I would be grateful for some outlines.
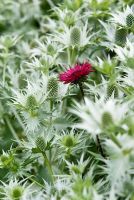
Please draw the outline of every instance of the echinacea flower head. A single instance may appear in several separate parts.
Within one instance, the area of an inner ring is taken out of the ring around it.
[[[60,81],[63,82],[65,83],[63,84],[69,84],[67,83],[76,84],[82,81],[82,82],[86,80],[84,79],[86,79],[88,74],[91,72],[93,72],[92,65],[90,63],[86,62],[82,64],[77,64],[72,68],[69,69],[65,72],[60,74],[59,77]]]

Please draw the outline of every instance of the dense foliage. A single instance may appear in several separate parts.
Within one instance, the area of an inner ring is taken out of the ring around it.
[[[0,199],[7,200],[134,200],[134,85],[134,9],[133,0],[62,0],[0,0],[0,115]]]

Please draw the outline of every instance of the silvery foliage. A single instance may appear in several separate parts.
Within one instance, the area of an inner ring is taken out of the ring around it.
[[[116,200],[134,200],[134,194],[134,95],[134,8],[133,1],[81,0],[66,0],[62,1],[50,0],[45,1],[41,0],[20,0],[16,1],[8,0],[0,0],[0,77],[0,160],[0,199],[7,200]],[[87,79],[83,86],[85,96],[82,99],[78,86],[70,85],[66,85],[59,81],[59,73],[68,69],[77,63],[82,63],[87,60],[92,64],[94,71]]]

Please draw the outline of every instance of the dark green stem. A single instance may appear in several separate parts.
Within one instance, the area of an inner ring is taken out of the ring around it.
[[[53,104],[53,99],[50,99],[50,110],[51,114],[50,119],[50,126],[52,123],[52,116]]]
[[[83,86],[81,82],[78,83],[80,89],[82,98],[84,103],[85,103],[84,94]]]
[[[98,149],[103,158],[105,158],[105,157],[101,144],[99,137],[99,135],[96,135],[96,138]]]
[[[5,118],[5,120],[13,136],[16,140],[19,144],[19,138],[16,133],[7,115]]]
[[[43,188],[45,187],[37,181],[35,180],[33,175],[30,176],[27,172],[26,174],[27,178],[28,179],[33,183],[34,183],[40,187]],[[33,177],[33,178],[32,178],[32,177]]]
[[[42,152],[42,154],[44,158],[44,162],[48,170],[50,177],[52,184],[54,180],[53,179],[53,173],[51,165],[47,157],[45,152]]]

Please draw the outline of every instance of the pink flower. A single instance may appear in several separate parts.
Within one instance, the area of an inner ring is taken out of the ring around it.
[[[93,72],[92,65],[90,63],[86,62],[82,64],[77,64],[72,68],[69,69],[65,72],[60,74],[59,77],[59,79],[62,83],[63,81],[65,85],[66,84],[70,83],[75,84],[79,83],[79,81],[84,81],[87,76],[90,72]]]

